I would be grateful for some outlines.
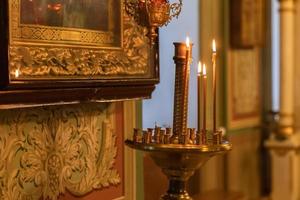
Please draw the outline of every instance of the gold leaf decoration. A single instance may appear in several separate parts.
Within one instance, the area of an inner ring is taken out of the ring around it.
[[[112,48],[108,47],[102,48],[90,48],[91,46],[84,46],[77,45],[65,46],[54,44],[49,46],[40,42],[50,40],[50,45],[52,40],[61,40],[60,36],[54,28],[48,28],[44,26],[40,28],[34,28],[19,26],[19,4],[17,0],[12,0],[11,7],[14,12],[11,13],[12,18],[11,35],[13,42],[15,38],[17,43],[12,42],[9,48],[10,72],[11,79],[15,78],[15,71],[19,69],[19,78],[26,79],[53,79],[68,80],[71,78],[99,79],[109,77],[114,78],[114,76],[140,76],[149,77],[151,71],[148,66],[151,66],[150,59],[151,50],[147,36],[147,28],[137,25],[133,18],[129,17],[124,10],[123,15],[123,37],[122,48]],[[85,40],[91,41],[89,38],[97,38],[104,44],[111,40],[112,36],[110,32],[107,36],[90,36],[84,33],[80,40],[83,44]],[[36,40],[37,37],[39,42],[29,43],[21,40],[27,39]]]
[[[117,171],[114,167],[115,158],[117,153],[117,147],[115,146],[116,138],[113,125],[114,117],[110,111],[113,106],[109,104],[90,104],[88,105],[78,105],[59,107],[50,107],[30,109],[7,110],[2,112],[0,119],[0,199],[6,199],[10,200],[19,199],[49,199],[54,200],[67,190],[75,195],[83,195],[95,189],[99,189],[120,183],[120,177]]]

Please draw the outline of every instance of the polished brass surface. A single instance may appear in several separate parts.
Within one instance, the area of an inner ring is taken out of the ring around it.
[[[287,126],[281,125],[279,124],[276,134],[276,137],[279,139],[285,139],[291,137],[294,133],[294,127],[292,126]]]
[[[291,137],[294,133],[294,118],[293,120],[294,114],[292,113],[287,113],[279,112],[277,116],[273,116],[275,117],[273,123],[275,135],[277,139],[285,139]]]
[[[197,169],[213,156],[224,153],[232,149],[231,144],[223,140],[222,135],[222,130],[215,130],[210,137],[207,137],[207,129],[204,127],[203,131],[198,130],[198,135],[194,128],[187,128],[189,76],[189,58],[192,50],[184,43],[174,43],[175,51],[174,61],[176,66],[174,103],[173,122],[173,133],[170,128],[164,129],[155,125],[155,130],[150,143],[148,142],[140,142],[134,138],[133,141],[129,140],[124,141],[126,145],[134,149],[143,151],[149,154],[154,161],[162,170],[169,180],[169,188],[166,194],[165,193],[159,200],[192,200],[187,191],[186,190],[186,182],[194,173],[196,169]],[[169,139],[165,140],[165,137],[171,135],[170,142]]]
[[[222,143],[222,132],[223,134],[222,130],[218,129],[220,130],[216,130],[213,134],[213,144],[217,145]]]
[[[215,155],[219,153],[221,154],[232,149],[232,145],[224,140],[222,144],[216,145],[211,144],[207,145],[197,145],[187,144],[189,145],[181,144],[156,144],[154,143],[146,144],[138,142],[135,142],[131,140],[126,140],[125,143],[128,146],[134,149],[144,151],[148,153],[158,152],[175,153],[181,153],[179,154],[185,153],[189,155],[190,154],[196,154],[194,155],[198,156],[201,154],[213,154]],[[179,165],[178,163],[175,164]]]
[[[179,0],[178,3],[174,3],[170,4],[167,0],[158,1],[146,0],[125,0],[125,9],[127,13],[133,17],[138,24],[148,27],[149,31],[148,36],[152,45],[156,42],[157,34],[156,29],[161,26],[166,25],[175,17],[177,18],[181,11],[182,5],[182,0]]]
[[[126,140],[125,144],[131,148],[147,152],[154,161],[162,170],[164,174],[168,177],[169,181],[169,188],[166,194],[161,197],[161,200],[192,200],[186,190],[186,183],[189,178],[193,175],[196,169],[197,169],[213,156],[224,153],[228,151],[232,148],[231,144],[224,142],[218,145],[196,145],[186,144],[188,145],[180,144],[149,144],[137,143],[130,140]]]
[[[186,182],[194,173],[196,169],[197,169],[213,156],[224,153],[232,149],[232,145],[222,139],[222,131],[214,131],[213,134],[207,137],[208,132],[204,125],[203,131],[187,127],[188,105],[189,77],[189,65],[192,49],[188,42],[186,43],[174,43],[175,49],[174,61],[176,66],[175,79],[174,105],[173,116],[173,132],[171,128],[164,129],[155,125],[155,130],[150,142],[140,142],[134,138],[133,140],[126,140],[125,144],[133,149],[146,152],[162,170],[169,180],[169,189],[159,200],[192,200],[186,189]],[[147,4],[147,0],[139,0],[143,4]],[[144,134],[148,134],[149,131],[144,131]]]

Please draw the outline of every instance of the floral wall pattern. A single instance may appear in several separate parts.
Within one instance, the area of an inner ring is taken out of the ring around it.
[[[119,184],[121,180],[118,172],[114,167],[115,158],[117,153],[114,114],[114,104],[78,104],[80,105],[59,106],[6,110],[0,110],[0,200],[21,199],[49,199],[54,200],[59,198],[59,195],[66,192],[66,190],[75,195],[83,195],[95,189],[100,189],[107,186]]]

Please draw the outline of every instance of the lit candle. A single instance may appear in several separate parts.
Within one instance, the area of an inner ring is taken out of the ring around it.
[[[206,91],[207,81],[206,70],[206,66],[207,65],[203,64],[203,80],[202,78],[203,84],[203,132],[204,136],[203,134],[204,137],[206,133]]]
[[[184,112],[185,115],[184,120],[184,130],[183,134],[185,135],[187,134],[186,130],[187,126],[188,108],[188,102],[189,84],[190,66],[191,48],[190,40],[188,36],[186,39],[186,59],[185,74],[184,83],[185,81],[184,90],[184,101],[186,106],[183,108],[185,109]]]
[[[197,81],[197,86],[198,84],[197,90],[198,100],[197,98],[198,102],[198,131],[200,131],[200,125],[201,111],[200,113],[201,109],[201,76],[202,66],[200,61],[199,60],[198,66]]]
[[[186,65],[188,69],[190,57],[190,40],[188,36],[186,39]]]
[[[212,43],[212,47],[213,53],[216,53],[216,43],[214,39],[213,39]]]
[[[217,129],[216,126],[216,59],[217,55],[216,50],[216,43],[214,39],[212,42],[212,56],[213,72],[213,132],[215,133]]]

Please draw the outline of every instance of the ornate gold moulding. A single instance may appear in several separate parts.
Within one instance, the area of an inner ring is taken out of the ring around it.
[[[157,33],[157,28],[168,24],[174,17],[178,17],[181,11],[182,5],[183,5],[182,0],[179,0],[175,3],[171,3],[167,0],[125,0],[125,8],[127,13],[134,18],[137,23],[142,26],[149,28],[148,36],[152,45],[154,45],[157,39],[158,34]]]
[[[217,145],[210,144],[206,145],[195,145],[173,144],[150,144],[140,143],[134,142],[130,140],[126,140],[125,143],[128,146],[133,149],[143,151],[149,154],[156,164],[156,165],[160,167],[169,180],[169,188],[167,192],[162,196],[160,200],[192,200],[187,191],[186,190],[186,183],[190,177],[194,174],[195,170],[200,167],[213,156],[219,155],[231,150],[232,145],[227,142],[223,142]]]

